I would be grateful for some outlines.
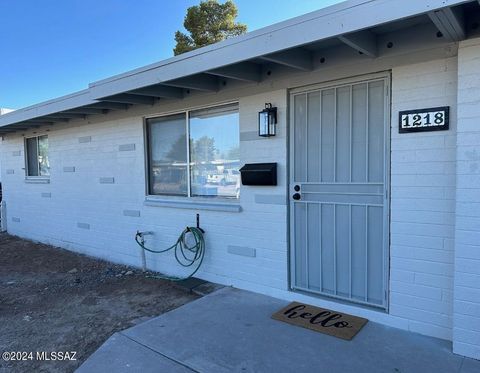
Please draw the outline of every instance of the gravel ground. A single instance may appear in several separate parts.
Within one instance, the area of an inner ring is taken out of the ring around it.
[[[72,372],[112,334],[180,306],[197,298],[197,295],[169,281],[154,279],[137,269],[119,265],[77,254],[58,248],[32,242],[4,234],[0,234],[0,353],[13,351],[24,352],[25,361],[12,361],[6,362],[0,359],[0,372]],[[38,361],[37,352],[47,352],[39,358],[53,357],[52,352],[72,352],[76,352],[74,361]],[[33,355],[30,361],[30,351]]]

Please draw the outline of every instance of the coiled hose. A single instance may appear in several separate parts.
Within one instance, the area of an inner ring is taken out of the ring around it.
[[[144,237],[142,232],[136,232],[135,240],[140,247],[144,250],[155,254],[164,253],[174,249],[175,260],[182,266],[186,268],[194,266],[197,262],[195,269],[187,276],[182,278],[163,275],[151,276],[152,277],[164,279],[172,281],[179,281],[187,279],[193,276],[199,269],[203,261],[205,253],[205,243],[202,229],[195,227],[188,227],[183,230],[175,244],[163,250],[155,250],[147,248],[145,245]],[[186,242],[186,238],[189,233],[191,233],[194,239],[195,243],[193,246],[189,246]]]

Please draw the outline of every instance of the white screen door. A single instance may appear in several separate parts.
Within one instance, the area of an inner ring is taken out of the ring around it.
[[[387,308],[388,224],[388,145],[389,131],[388,76],[383,76],[315,89],[295,90],[291,96],[291,166],[289,190],[290,194],[291,248],[291,284],[292,288],[382,308]]]

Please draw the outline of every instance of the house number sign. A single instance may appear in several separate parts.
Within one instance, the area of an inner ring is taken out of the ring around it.
[[[432,131],[445,130],[449,130],[449,106],[444,107],[439,107],[415,110],[403,111],[399,112],[399,133]]]

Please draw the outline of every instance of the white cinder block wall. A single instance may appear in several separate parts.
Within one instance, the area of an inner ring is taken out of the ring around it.
[[[392,69],[391,193],[391,243],[390,314],[404,318],[408,314],[408,329],[413,331],[448,339],[452,339],[452,322],[455,204],[456,105],[457,85],[457,58],[453,57]],[[450,130],[444,131],[398,134],[398,111],[426,108],[450,105]]]
[[[143,117],[132,112],[132,117],[126,118],[124,113],[111,114],[102,122],[95,121],[90,124],[76,124],[47,132],[28,132],[26,136],[48,133],[49,137],[49,152],[51,168],[50,184],[25,182],[24,161],[24,139],[20,136],[9,136],[4,143],[3,161],[6,180],[5,197],[7,204],[9,233],[48,243],[114,261],[141,266],[140,250],[133,238],[137,230],[155,232],[155,237],[149,239],[147,244],[160,249],[173,244],[182,230],[188,225],[195,225],[195,214],[200,213],[201,226],[206,230],[207,253],[199,276],[210,280],[246,288],[286,289],[288,276],[286,268],[287,249],[286,158],[286,89],[239,98],[241,151],[242,162],[278,162],[279,186],[258,188],[242,187],[240,202],[242,212],[208,211],[194,208],[182,209],[145,205],[145,175],[143,128]],[[265,102],[272,102],[279,110],[278,135],[274,138],[266,140],[258,137],[257,116]],[[157,255],[147,253],[147,263],[149,267],[165,273],[181,275],[172,254]],[[195,98],[169,106],[165,110],[172,111],[209,104],[216,104],[218,97],[213,102],[207,98]],[[243,256],[240,252],[255,248],[255,257]],[[238,255],[229,253],[228,246],[237,246]],[[153,114],[158,108],[149,109]]]
[[[479,332],[478,313],[480,302],[464,302],[455,294],[456,315],[453,319],[454,290],[463,286],[469,297],[478,296],[478,254],[473,248],[456,255],[460,240],[455,245],[455,230],[460,239],[473,239],[478,232],[478,213],[467,211],[466,200],[479,203],[476,190],[466,186],[462,197],[457,196],[457,216],[455,216],[455,184],[458,172],[463,168],[466,180],[478,183],[474,159],[480,152],[474,148],[456,149],[457,58],[452,48],[440,51],[449,56],[415,64],[416,54],[371,62],[366,60],[308,73],[288,74],[274,81],[226,91],[222,94],[202,95],[151,108],[141,106],[104,116],[52,128],[49,133],[51,168],[50,184],[25,183],[23,137],[9,134],[2,143],[2,172],[10,233],[116,261],[141,266],[139,250],[132,238],[137,230],[154,231],[156,235],[148,243],[158,248],[171,244],[185,226],[195,224],[195,213],[200,213],[202,227],[206,229],[207,255],[198,277],[287,299],[294,299],[367,317],[371,320],[446,339],[452,340],[452,325],[456,320],[454,337],[463,335],[456,347],[459,352],[471,354],[477,334],[468,334],[462,325],[467,315]],[[390,302],[388,314],[288,291],[287,144],[288,88],[385,70],[392,72]],[[241,187],[240,212],[233,212],[180,209],[145,205],[145,166],[142,116],[213,104],[238,99],[240,108],[241,163],[274,161],[279,163],[279,185],[275,187]],[[450,131],[398,135],[398,111],[436,106],[451,106]],[[278,136],[267,140],[257,137],[257,114],[267,101],[279,108]],[[149,268],[169,273],[176,267],[171,255],[147,255]],[[255,257],[229,254],[228,246],[255,249]],[[464,48],[459,75],[479,61],[473,57],[467,65],[468,48]],[[461,131],[473,131],[476,119],[468,119]],[[470,106],[461,118],[480,117]],[[467,77],[461,86],[467,90],[473,79]],[[456,313],[458,308],[470,313],[464,316]],[[462,218],[458,215],[460,207],[466,211]],[[457,156],[469,162],[455,162]],[[420,61],[426,61],[425,55],[419,55]],[[468,275],[460,276],[462,268]],[[457,140],[468,141],[466,136]]]
[[[456,183],[457,187],[456,198],[455,255],[454,310],[454,319],[453,344],[454,352],[475,358],[480,359],[480,74],[480,38],[460,43],[458,58],[458,117],[456,167]]]

